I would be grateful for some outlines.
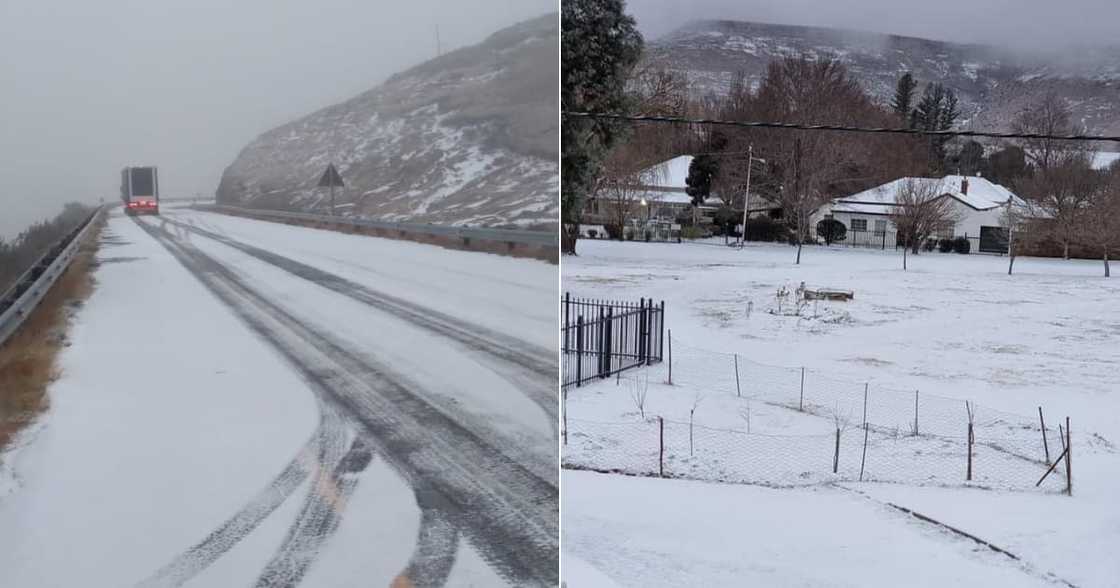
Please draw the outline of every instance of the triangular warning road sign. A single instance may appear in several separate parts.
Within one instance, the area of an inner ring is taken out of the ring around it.
[[[330,163],[318,183],[318,187],[344,187],[344,183],[339,173],[333,164],[334,163]]]

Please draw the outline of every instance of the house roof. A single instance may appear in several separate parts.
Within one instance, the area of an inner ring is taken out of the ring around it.
[[[906,182],[911,181],[936,186],[938,194],[951,196],[975,210],[989,210],[1003,205],[1010,199],[1017,204],[1022,204],[1022,200],[1005,187],[978,176],[949,175],[942,178],[919,178],[904,177],[860,193],[837,199],[832,208],[834,212],[846,212],[870,214],[886,214],[895,203],[898,192]],[[962,190],[965,179],[968,183],[967,193]]]
[[[686,181],[693,156],[689,155],[683,155],[665,161],[652,167],[658,168],[657,179],[653,185],[671,188],[678,188],[682,190],[687,186]]]

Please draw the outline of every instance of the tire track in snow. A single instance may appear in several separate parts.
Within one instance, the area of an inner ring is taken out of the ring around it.
[[[360,436],[353,440],[347,453],[328,457],[319,462],[331,466],[321,468],[296,519],[280,547],[276,552],[257,581],[256,586],[262,588],[298,585],[326,542],[336,531],[349,499],[357,485],[360,475],[368,466],[373,458],[373,452]]]
[[[464,345],[469,351],[483,354],[492,360],[491,364],[501,373],[516,379],[527,396],[547,414],[554,427],[558,426],[558,398],[556,392],[556,380],[559,368],[554,354],[535,345],[415,304],[397,297],[378,292],[342,277],[280,255],[180,221],[170,219],[170,223],[238,250],[287,272],[365,304],[394,315]]]
[[[386,367],[353,354],[331,336],[304,323],[244,283],[242,279],[213,258],[142,221],[135,221],[268,343],[278,350],[305,379],[347,417],[362,427],[361,433],[412,486],[416,495],[426,497],[424,504],[437,504],[451,525],[463,533],[484,559],[511,584],[518,586],[555,586],[558,582],[558,492],[555,484],[537,476],[440,411],[404,385]]]
[[[143,587],[180,586],[204,570],[257,528],[267,518],[304,482],[312,471],[323,467],[321,457],[325,447],[341,445],[345,433],[340,418],[335,410],[329,409],[321,413],[320,422],[316,430],[294,459],[259,493],[248,501],[241,509],[203,539],[138,584]]]

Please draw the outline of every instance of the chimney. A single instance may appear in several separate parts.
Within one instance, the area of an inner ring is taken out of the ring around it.
[[[962,194],[967,195],[968,193],[968,179],[966,178],[962,178],[961,183],[961,190]]]

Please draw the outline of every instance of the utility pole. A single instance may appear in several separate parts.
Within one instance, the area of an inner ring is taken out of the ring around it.
[[[749,200],[751,177],[751,169],[755,161],[765,164],[765,159],[753,158],[753,143],[748,148],[748,159],[746,183],[746,187],[744,197],[743,223],[742,230],[740,237],[740,249],[745,245],[747,224],[749,207]]]

